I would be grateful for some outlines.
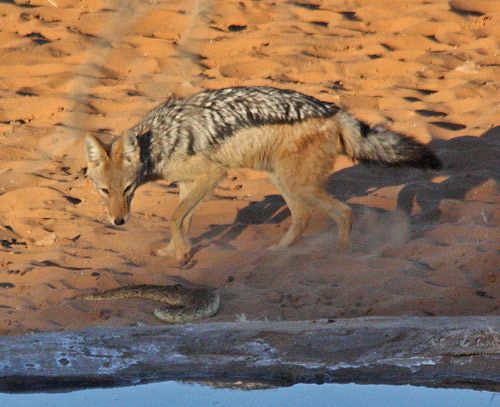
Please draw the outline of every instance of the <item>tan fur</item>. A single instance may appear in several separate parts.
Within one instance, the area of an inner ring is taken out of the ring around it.
[[[352,213],[349,207],[330,196],[324,189],[324,184],[331,170],[335,157],[342,149],[340,141],[340,125],[335,117],[325,118],[313,118],[292,124],[266,125],[240,130],[215,149],[189,156],[172,157],[161,169],[161,178],[180,183],[180,201],[170,220],[171,242],[165,249],[160,250],[157,254],[174,256],[179,264],[185,265],[191,258],[191,247],[187,238],[192,212],[205,196],[211,193],[226,175],[228,169],[247,168],[268,171],[271,181],[283,196],[292,214],[292,225],[280,242],[270,249],[278,249],[290,246],[296,242],[307,226],[311,209],[317,209],[325,213],[337,223],[339,232],[339,245],[345,249],[349,244],[352,220]],[[90,175],[98,188],[106,188],[109,193],[105,198],[110,219],[127,218],[131,202],[123,194],[124,188],[137,177],[138,156],[128,152],[129,158],[124,159],[124,153],[127,149],[127,136],[123,137],[114,143],[109,156],[96,138],[88,136],[86,149]]]

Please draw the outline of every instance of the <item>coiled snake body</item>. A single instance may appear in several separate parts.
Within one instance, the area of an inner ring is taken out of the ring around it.
[[[220,302],[220,297],[217,290],[206,287],[189,288],[179,284],[162,286],[156,285],[141,285],[120,287],[96,293],[80,295],[73,299],[94,300],[104,300],[134,298],[141,298],[148,299],[168,304],[168,307],[155,309],[154,314],[158,319],[170,323],[186,323],[210,317],[216,314],[218,310]]]

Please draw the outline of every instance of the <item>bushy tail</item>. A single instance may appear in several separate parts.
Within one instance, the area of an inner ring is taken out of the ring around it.
[[[442,168],[442,164],[438,157],[425,145],[413,139],[403,135],[395,133],[381,127],[377,127],[371,128],[367,125],[357,120],[343,110],[335,114],[341,125],[341,135],[345,150],[349,157],[362,161],[374,161],[389,165],[399,166],[404,165],[422,168],[438,169]]]

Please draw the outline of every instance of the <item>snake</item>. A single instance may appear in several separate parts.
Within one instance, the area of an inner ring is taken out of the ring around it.
[[[184,286],[180,284],[172,285],[144,285],[126,286],[89,294],[78,295],[72,299],[91,300],[107,300],[133,298],[139,298],[152,300],[167,304],[167,307],[159,308],[155,309],[153,313],[155,317],[165,322],[173,324],[178,324],[187,323],[201,319],[208,318],[215,315],[219,309],[220,301],[220,297],[218,290],[206,287],[200,287],[192,288]]]

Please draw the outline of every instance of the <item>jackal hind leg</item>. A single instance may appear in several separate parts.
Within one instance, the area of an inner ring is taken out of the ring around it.
[[[307,210],[316,209],[324,213],[337,223],[339,237],[338,242],[340,249],[347,249],[350,239],[352,220],[352,212],[350,207],[329,195],[324,187],[326,180],[334,162],[336,151],[336,140],[334,136],[324,138],[320,137],[322,134],[319,128],[317,136],[311,136],[311,133],[303,133],[307,141],[300,144],[291,142],[289,149],[292,153],[285,150],[280,159],[275,161],[274,167],[275,177],[278,187],[283,190],[285,199],[289,203],[292,214],[292,221],[296,211],[295,217],[299,221],[293,221],[291,229],[285,236],[278,246],[293,243],[305,228],[304,220],[309,218],[303,215]]]
[[[191,246],[186,236],[190,224],[192,212],[205,196],[211,193],[226,175],[226,170],[219,165],[208,162],[200,167],[200,171],[192,182],[188,188],[181,188],[184,190],[178,206],[173,212],[170,223],[171,236],[175,258],[178,264],[182,266],[188,263],[191,257]]]
[[[352,209],[347,205],[334,198],[328,194],[322,185],[317,185],[309,190],[311,191],[304,195],[304,199],[312,206],[324,213],[336,222],[338,229],[338,246],[340,250],[347,250],[350,244],[352,225]]]
[[[291,213],[292,221],[291,225],[279,243],[269,247],[268,250],[279,250],[293,245],[300,237],[308,225],[310,217],[310,213],[304,200],[298,195],[293,193],[293,186],[287,180],[287,179],[273,173],[270,177],[271,181],[282,195]]]

